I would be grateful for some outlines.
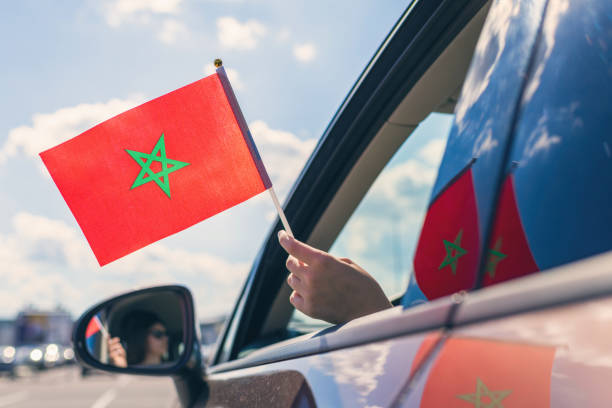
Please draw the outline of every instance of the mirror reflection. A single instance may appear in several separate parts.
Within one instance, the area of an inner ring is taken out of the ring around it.
[[[171,365],[179,360],[184,350],[184,336],[182,299],[174,292],[163,293],[158,292],[149,294],[142,294],[121,299],[112,303],[94,315],[88,324],[85,334],[85,341],[87,350],[92,357],[102,363],[123,368],[134,367]]]

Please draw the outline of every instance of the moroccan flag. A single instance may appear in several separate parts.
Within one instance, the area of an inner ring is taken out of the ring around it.
[[[532,273],[539,270],[528,244],[519,213],[515,194],[513,177],[511,173],[506,179],[503,185],[494,223],[483,284],[486,286]]]
[[[447,295],[462,290],[471,289],[475,282],[477,273],[479,256],[479,241],[478,219],[471,165],[457,176],[431,203],[426,216],[417,247],[414,259],[414,270],[417,283],[424,294],[429,300]]]
[[[550,390],[552,366],[556,348],[551,347],[473,338],[451,337],[445,341],[428,375],[421,398],[420,407],[425,408],[436,407],[550,407]]]
[[[417,370],[425,363],[426,359],[430,356],[432,352],[435,352],[435,347],[438,342],[442,340],[441,332],[434,332],[427,335],[423,340],[411,364],[410,377],[413,377]]]
[[[109,119],[74,138],[42,153],[41,157],[87,239],[100,265],[104,265],[149,244],[186,228],[268,189],[271,185],[223,68],[219,68],[216,73]]]
[[[105,331],[104,327],[97,313],[89,322],[86,328],[85,338],[88,349],[93,355],[96,345],[102,339],[100,338],[101,330]]]
[[[85,337],[88,338],[100,331],[101,323],[100,325],[99,318],[98,320],[96,315],[95,317],[90,320],[86,329]]]

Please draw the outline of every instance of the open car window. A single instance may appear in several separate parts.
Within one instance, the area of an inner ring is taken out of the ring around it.
[[[389,299],[395,300],[403,295],[413,274],[412,260],[438,168],[442,157],[454,115],[445,113],[432,112],[416,129],[406,128],[407,133],[412,132],[380,173],[328,252],[336,256],[349,258],[361,266],[376,279]],[[310,318],[296,309],[289,324],[289,328],[298,331],[306,331],[327,326],[326,322]]]

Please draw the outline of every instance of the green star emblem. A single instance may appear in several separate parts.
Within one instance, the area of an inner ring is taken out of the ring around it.
[[[512,392],[511,390],[497,391],[490,391],[484,383],[478,378],[477,379],[476,393],[472,394],[468,394],[456,395],[456,397],[472,404],[476,408],[503,408],[501,401],[507,397]]]
[[[490,250],[489,258],[488,259],[486,269],[488,273],[491,278],[495,278],[496,268],[498,263],[502,260],[508,256],[500,251],[502,244],[502,239],[503,238],[499,237],[496,242],[494,248]]]
[[[141,170],[134,182],[131,189],[138,187],[152,181],[156,183],[167,196],[171,198],[168,174],[173,172],[191,164],[177,160],[167,159],[166,154],[164,138],[163,132],[150,154],[135,151],[126,149],[126,152],[141,166]],[[155,162],[161,163],[161,171],[156,173],[151,169],[151,165]]]
[[[466,250],[460,247],[461,243],[462,234],[463,230],[461,229],[458,233],[453,243],[446,240],[443,240],[444,245],[446,250],[446,256],[443,261],[439,266],[438,270],[440,270],[446,266],[450,265],[453,275],[456,275],[457,260],[468,252]]]

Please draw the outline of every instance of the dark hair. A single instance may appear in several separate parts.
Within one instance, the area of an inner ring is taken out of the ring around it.
[[[129,365],[142,363],[146,355],[147,339],[149,329],[156,323],[163,324],[157,315],[151,312],[139,310],[135,310],[128,313],[122,320],[122,338],[126,343],[127,364]]]

